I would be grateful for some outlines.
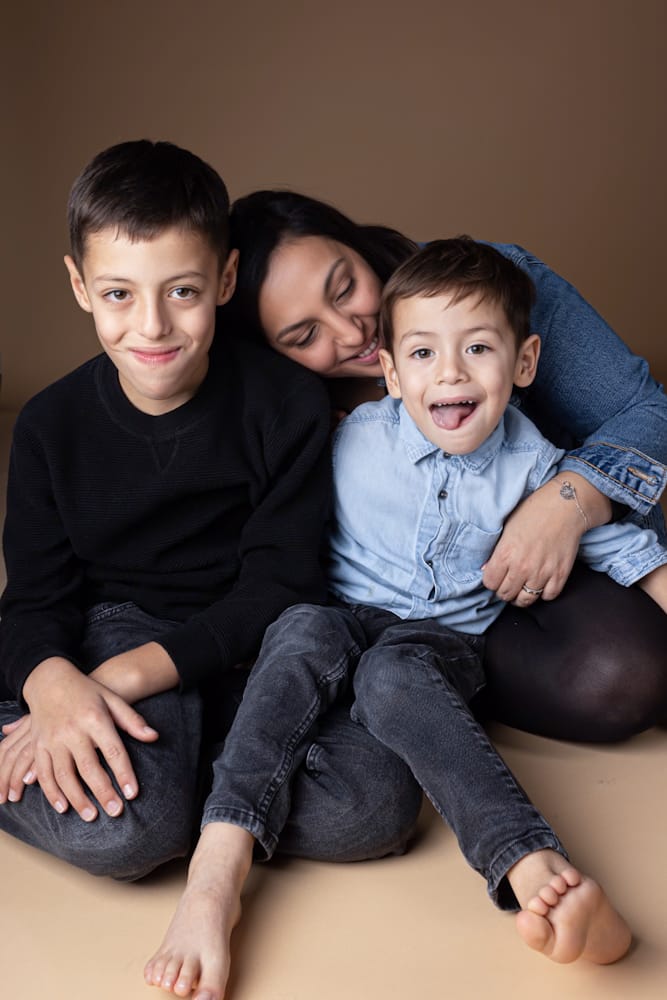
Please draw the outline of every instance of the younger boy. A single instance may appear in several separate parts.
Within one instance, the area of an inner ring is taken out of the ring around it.
[[[188,850],[195,813],[203,693],[214,697],[218,717],[235,707],[225,689],[235,666],[255,655],[266,627],[290,604],[325,596],[318,554],[329,504],[328,401],[318,380],[275,354],[215,333],[216,309],[233,295],[238,252],[228,247],[228,194],[219,174],[193,154],[168,143],[143,141],[120,143],[96,156],[74,183],[69,202],[71,254],[64,259],[77,303],[92,315],[103,352],[38,394],[19,414],[13,437],[4,541],[8,581],[0,606],[0,668],[16,701],[0,704],[0,829],[94,873],[134,879]]]
[[[490,895],[501,908],[518,910],[518,931],[529,945],[561,963],[584,957],[599,964],[617,961],[629,947],[630,932],[598,885],[572,867],[557,837],[527,799],[466,706],[483,685],[483,633],[503,606],[482,584],[482,568],[501,532],[503,521],[521,499],[555,473],[560,454],[517,410],[507,407],[514,386],[528,386],[534,377],[540,341],[528,328],[533,292],[530,279],[494,249],[463,238],[430,245],[398,269],[385,290],[381,314],[382,362],[390,397],[360,407],[338,427],[334,446],[336,518],[331,540],[330,587],[340,603],[332,607],[292,607],[269,629],[224,750],[215,763],[213,789],[204,811],[202,836],[192,860],[188,886],[164,942],[146,969],[146,981],[183,995],[196,986],[194,1000],[220,1000],[229,971],[229,935],[240,914],[240,892],[254,852],[271,857],[290,810],[290,778],[305,753],[319,716],[353,677],[353,717],[407,763],[420,785],[456,834],[467,861],[486,878]],[[620,523],[588,532],[582,546],[582,557],[629,585],[637,580],[667,609],[667,555],[651,532]],[[266,706],[290,694],[291,715],[270,716]],[[261,734],[250,770],[245,749],[253,734]],[[563,501],[578,502],[569,484],[563,482]]]

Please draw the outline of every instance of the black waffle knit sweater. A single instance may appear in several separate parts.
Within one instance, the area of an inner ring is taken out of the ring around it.
[[[9,690],[19,697],[28,674],[45,658],[58,655],[77,663],[85,611],[96,603],[132,601],[152,615],[177,623],[160,641],[177,666],[183,688],[200,685],[256,653],[265,629],[290,603],[325,600],[326,589],[320,561],[322,539],[329,508],[330,468],[328,449],[329,403],[325,388],[315,376],[269,350],[218,336],[212,348],[208,375],[194,398],[171,413],[153,417],[134,409],[121,390],[116,370],[105,354],[91,360],[32,398],[17,418],[12,445],[4,542],[8,584],[0,603],[0,666]]]

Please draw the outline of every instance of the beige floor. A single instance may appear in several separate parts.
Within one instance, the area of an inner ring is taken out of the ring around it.
[[[499,727],[492,731],[498,746],[531,795],[559,831],[575,861],[601,880],[637,934],[635,948],[623,962],[613,967],[555,966],[523,947],[514,930],[512,917],[497,913],[486,898],[484,884],[462,861],[451,833],[425,808],[418,840],[405,857],[356,865],[338,866],[301,862],[280,862],[255,868],[247,888],[243,921],[234,938],[235,969],[228,995],[233,1000],[471,1000],[490,997],[496,1000],[657,1000],[667,993],[667,880],[664,857],[667,822],[667,732],[651,731],[625,745],[601,748],[555,743]],[[4,895],[0,911],[1,996],[25,1000],[144,1000],[161,994],[142,985],[142,964],[159,941],[184,882],[184,866],[177,865],[138,885],[119,885],[77,872],[0,834],[0,873]],[[0,413],[0,440],[6,444],[10,418]],[[4,476],[5,446],[0,449],[0,474]]]

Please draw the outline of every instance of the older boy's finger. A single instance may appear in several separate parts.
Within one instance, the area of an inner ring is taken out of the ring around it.
[[[21,732],[16,732],[0,741],[0,805],[7,801],[15,802],[19,801],[22,795],[22,778],[29,771],[33,757],[33,752],[30,734],[26,735]]]
[[[125,798],[129,800],[135,798],[138,793],[138,782],[128,753],[117,732],[114,730],[114,737],[105,742],[101,740],[98,745],[100,750]]]
[[[56,812],[63,813],[67,811],[69,805],[67,797],[57,784],[54,773],[53,762],[48,752],[44,750],[37,750],[35,764],[41,789],[44,795]]]
[[[86,822],[90,822],[97,818],[98,812],[97,806],[88,795],[82,783],[82,779],[87,782],[87,776],[85,772],[94,773],[95,768],[101,769],[94,747],[89,743],[82,743],[73,751],[64,745],[57,748],[53,754],[53,775],[55,784],[82,819]]]
[[[112,817],[119,816],[123,811],[123,800],[115,788],[109,774],[100,761],[95,746],[91,743],[77,749],[74,762],[78,774],[97,801],[108,815]],[[84,819],[88,819],[88,808],[90,801],[85,795],[80,799],[78,790],[73,789],[78,798],[75,802],[70,796],[70,801]]]

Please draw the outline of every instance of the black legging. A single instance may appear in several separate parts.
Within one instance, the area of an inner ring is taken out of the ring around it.
[[[621,740],[667,720],[667,616],[653,600],[636,587],[623,588],[604,575],[577,563],[561,595],[553,601],[538,601],[525,610],[509,605],[487,633],[486,669],[488,682],[483,713],[513,727],[544,736],[575,741],[606,742]]]

